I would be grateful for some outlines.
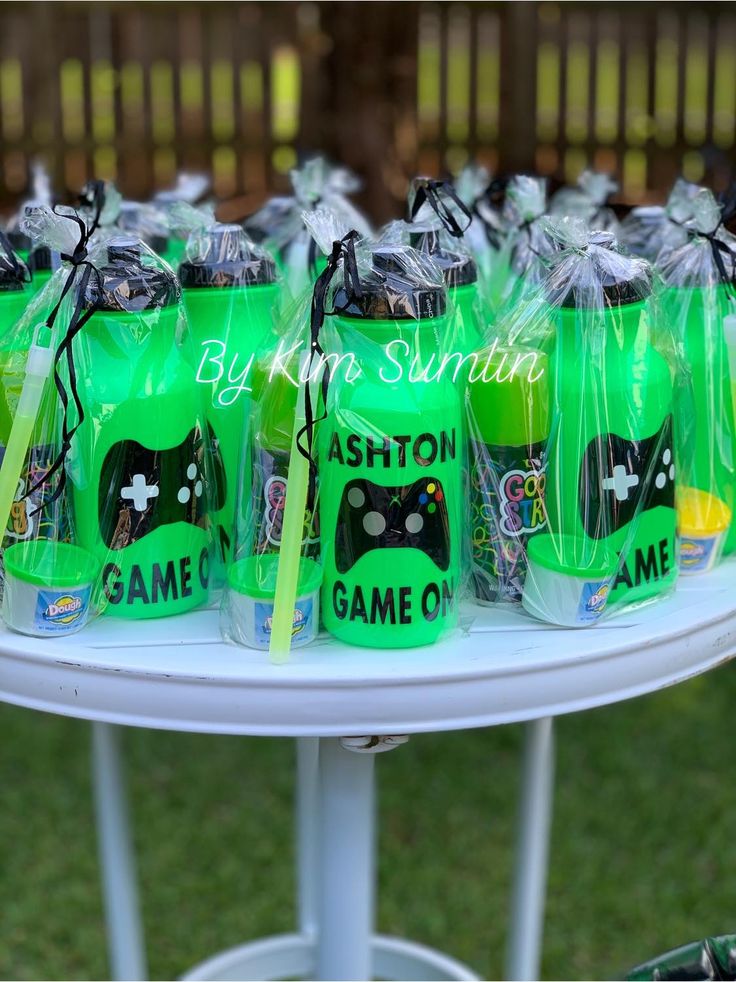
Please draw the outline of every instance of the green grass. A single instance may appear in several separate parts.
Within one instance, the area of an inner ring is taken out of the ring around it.
[[[545,978],[611,978],[636,962],[692,939],[736,929],[736,786],[731,769],[734,741],[731,724],[736,692],[736,672],[727,668],[655,696],[558,721],[558,773],[543,973]],[[156,979],[173,978],[205,956],[250,938],[291,929],[294,917],[291,834],[292,745],[289,741],[222,738],[130,731],[127,743],[151,974]],[[381,794],[380,927],[445,949],[493,979],[502,972],[522,729],[506,728],[412,739],[407,746],[377,758]],[[5,707],[0,708],[0,978],[104,979],[107,973],[89,779],[89,728],[84,724]]]

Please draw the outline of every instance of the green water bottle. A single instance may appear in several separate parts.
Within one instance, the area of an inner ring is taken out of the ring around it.
[[[472,574],[475,597],[478,603],[521,602],[527,566],[526,556],[528,540],[546,529],[545,490],[547,462],[547,443],[550,427],[550,385],[547,356],[543,352],[519,346],[502,347],[495,344],[476,353],[477,360],[468,375],[466,401],[470,482],[470,537],[472,553]]]
[[[181,316],[176,279],[170,271],[144,262],[138,239],[117,236],[107,244],[107,263],[100,268],[101,285],[92,277],[85,303],[99,305],[74,344],[78,353],[77,380],[86,418],[72,441],[69,463],[78,544],[100,558],[108,603],[104,612],[129,619],[151,618],[181,613],[207,601],[210,563],[210,535],[207,509],[208,471],[206,425],[202,413],[201,391],[192,368],[180,351]]]
[[[684,360],[688,367],[688,385],[677,389],[680,400],[679,417],[683,419],[685,445],[682,457],[683,469],[677,483],[684,488],[696,488],[713,496],[733,511],[736,504],[734,497],[734,482],[736,478],[736,427],[734,423],[729,355],[724,328],[725,319],[735,310],[729,288],[721,283],[708,285],[684,287],[667,287],[663,292],[663,307],[671,323],[682,325],[680,329]],[[729,553],[736,550],[736,524],[732,520],[723,551]],[[705,527],[701,532],[704,539],[709,530]],[[671,261],[676,262],[678,253],[674,252]],[[710,245],[704,242],[704,249],[710,250]]]
[[[265,253],[253,251],[239,225],[215,224],[203,233],[198,256],[180,263],[179,276],[197,363],[197,378],[206,392],[206,411],[224,467],[225,491],[223,507],[212,516],[220,553],[227,562],[232,540],[240,455],[251,403],[252,370],[257,356],[272,330],[280,293],[274,262]]]
[[[362,279],[360,298],[338,291],[333,304],[341,313],[334,326],[348,351],[355,351],[363,375],[349,384],[333,378],[328,417],[319,425],[320,523],[324,572],[322,610],[325,627],[339,639],[362,646],[390,648],[429,644],[457,623],[461,544],[462,485],[461,470],[463,430],[459,394],[450,377],[429,383],[411,381],[406,370],[415,355],[421,362],[440,349],[446,329],[446,291],[435,266],[413,250],[394,251],[390,248],[374,252],[372,273]]]
[[[611,233],[599,233],[578,268],[576,280],[565,273],[582,261],[566,252],[551,274],[546,286],[556,293],[557,344],[551,365],[555,386],[547,475],[547,503],[549,527],[576,554],[559,557],[563,567],[595,566],[605,552],[613,550],[621,556],[608,598],[609,605],[644,601],[669,589],[677,576],[673,402],[673,385],[669,364],[652,343],[651,272],[647,263],[614,252]]]
[[[410,235],[410,243],[412,247],[431,256],[434,263],[440,267],[455,312],[454,337],[456,342],[455,347],[464,353],[470,351],[479,346],[482,340],[483,328],[481,321],[481,302],[478,283],[478,268],[471,256],[442,247],[439,229],[417,227]]]

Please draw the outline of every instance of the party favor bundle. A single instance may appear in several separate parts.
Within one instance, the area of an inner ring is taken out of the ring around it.
[[[42,296],[53,290],[55,302],[43,321],[37,320],[38,304],[32,304],[13,332],[13,348],[2,367],[0,382],[12,421],[0,472],[0,510],[11,518],[4,544],[3,618],[13,630],[44,636],[76,631],[98,612],[134,620],[180,613],[208,601],[211,557],[210,496],[217,483],[210,471],[216,462],[192,361],[183,351],[190,342],[177,282],[170,270],[137,238],[99,235],[97,226],[102,206],[98,196],[97,214],[90,225],[72,209],[38,209],[24,219],[24,232],[67,258]]]
[[[548,225],[561,248],[535,299],[506,313],[497,340],[470,371],[466,402],[471,467],[473,578],[475,596],[481,603],[520,602],[532,616],[560,625],[583,626],[595,623],[604,613],[654,599],[672,589],[677,573],[675,495],[675,445],[672,346],[658,319],[651,268],[645,261],[621,255],[610,232],[589,232],[582,220],[564,220]]]
[[[736,549],[736,531],[733,526],[736,431],[734,425],[732,378],[736,378],[736,296],[734,285],[736,270],[736,239],[723,229],[723,222],[733,214],[733,203],[722,209],[709,190],[701,189],[692,201],[687,241],[664,257],[660,267],[665,286],[663,297],[664,310],[681,350],[682,375],[677,390],[677,416],[679,425],[678,516],[680,539],[680,562],[683,573],[696,573],[709,570],[724,552]]]
[[[273,486],[273,505],[282,509],[277,557],[252,530],[263,526],[262,519],[241,524],[247,535],[236,547],[236,572],[230,576],[222,629],[227,637],[254,641],[274,649],[272,635],[282,620],[278,612],[281,569],[291,582],[288,628],[295,641],[310,638],[303,622],[316,615],[317,588],[321,579],[321,615],[327,631],[345,642],[390,649],[431,643],[457,624],[461,584],[462,418],[459,390],[450,373],[436,373],[438,357],[445,354],[449,304],[443,272],[431,256],[401,242],[372,244],[353,231],[343,233],[333,216],[319,210],[307,218],[310,231],[328,258],[308,307],[292,316],[280,350],[293,351],[295,341],[303,341],[301,352],[265,361],[258,402],[290,404],[291,426],[284,417],[281,447],[291,429],[286,491]],[[314,562],[313,488],[319,474],[319,534],[323,567]],[[265,431],[256,407],[252,458],[263,459]],[[272,531],[275,517],[269,514],[265,531]],[[294,601],[310,600],[308,608],[294,607]],[[260,489],[256,497],[262,507],[265,495]],[[275,382],[279,396],[268,395]]]

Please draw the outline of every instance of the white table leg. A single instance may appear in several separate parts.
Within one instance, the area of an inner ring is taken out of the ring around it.
[[[316,978],[324,981],[345,979],[368,979],[372,978],[371,953],[375,886],[374,829],[375,801],[373,753],[355,753],[345,749],[338,738],[320,739],[319,875],[317,887],[319,895],[317,909],[319,929]]]
[[[296,819],[297,893],[297,904],[299,933],[315,937],[317,928],[318,879],[319,871],[318,853],[319,813],[319,739],[310,737],[297,738]]]
[[[92,733],[93,780],[96,810],[98,845],[102,877],[111,977],[116,980],[139,980],[147,978],[147,971],[136,879],[135,858],[128,817],[128,805],[120,750],[121,726],[93,722]]]
[[[507,956],[506,977],[511,982],[525,982],[539,978],[546,887],[554,776],[554,739],[552,718],[544,718],[526,724],[519,830],[516,851],[509,945]]]

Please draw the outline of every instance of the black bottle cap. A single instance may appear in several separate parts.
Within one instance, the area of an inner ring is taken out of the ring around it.
[[[32,250],[29,256],[28,266],[32,273],[54,271],[58,270],[61,266],[61,261],[60,254],[55,250],[50,249],[48,246],[41,245]]]
[[[253,252],[249,247],[240,225],[217,223],[205,231],[206,243],[205,254],[200,261],[185,260],[179,266],[179,277],[182,287],[188,288],[209,287],[225,288],[273,284],[276,280],[276,266],[270,257]]]
[[[18,255],[14,252],[9,256],[3,248],[0,252],[0,292],[15,292],[22,291],[31,280],[31,276],[28,267]]]
[[[15,251],[24,251],[28,252],[32,247],[32,240],[26,235],[18,229],[8,230],[7,235],[9,240]]]
[[[583,281],[567,287],[560,306],[567,308],[592,309],[596,303],[602,299],[606,307],[620,307],[643,301],[652,293],[652,269],[645,260],[623,254],[617,250],[615,236],[606,230],[590,234],[587,257],[579,261],[588,264]],[[557,288],[556,281],[570,273],[569,256],[563,252],[560,260],[553,269],[547,283],[548,289],[554,294]]]
[[[361,281],[361,298],[347,293],[343,285],[336,292],[333,305],[342,317],[378,320],[391,320],[428,319],[443,316],[446,310],[446,291],[444,286],[436,282],[436,271],[422,253],[411,250],[396,251],[390,248],[376,249],[373,255],[373,271]]]
[[[141,257],[141,240],[131,236],[119,236],[108,241],[107,248],[107,263],[98,269],[99,276],[90,276],[86,299],[88,306],[97,301],[99,310],[136,312],[173,305],[179,301],[178,284],[173,273],[165,269],[143,263]]]
[[[477,265],[470,256],[442,248],[438,229],[418,229],[410,233],[410,245],[418,251],[430,255],[432,259],[441,269],[445,283],[448,288],[460,287],[476,283],[478,278]]]

